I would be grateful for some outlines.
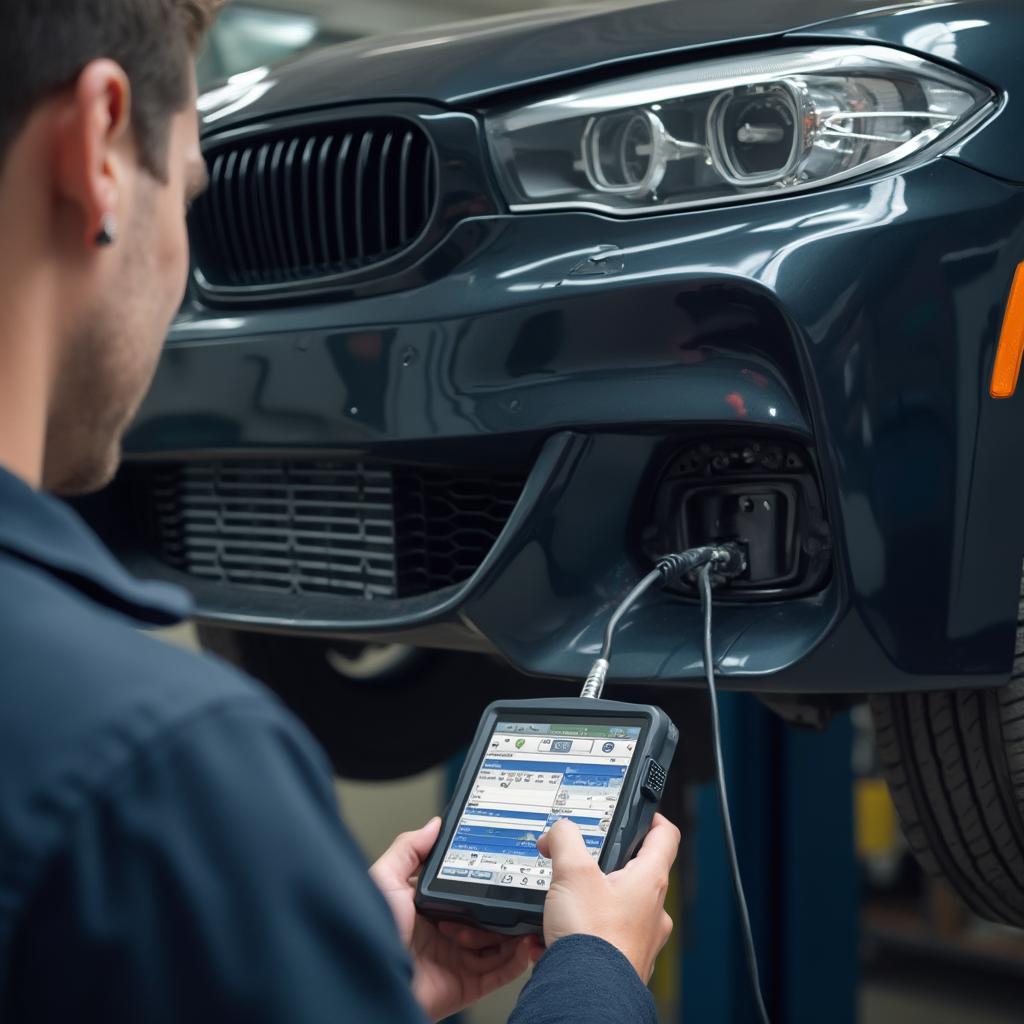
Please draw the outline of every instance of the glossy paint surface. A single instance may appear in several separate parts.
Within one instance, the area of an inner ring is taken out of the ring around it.
[[[1023,396],[998,403],[987,395],[1004,302],[1024,248],[1024,190],[1002,135],[1014,122],[1017,81],[1000,32],[967,22],[1014,21],[1006,3],[919,4],[817,27],[805,37],[874,38],[958,63],[1006,91],[1002,113],[956,153],[902,174],[778,200],[624,221],[583,213],[469,216],[452,229],[443,266],[425,260],[412,285],[384,294],[352,293],[279,308],[187,306],[168,343],[156,384],[127,443],[134,458],[183,458],[219,455],[325,453],[458,466],[514,465],[532,470],[525,495],[492,554],[468,583],[430,597],[377,604],[299,601],[286,609],[253,595],[232,604],[211,591],[198,595],[208,618],[239,625],[496,650],[527,672],[565,677],[585,673],[609,610],[646,568],[640,537],[650,524],[651,491],[673,450],[691,438],[759,431],[803,439],[817,454],[833,534],[835,565],[829,586],[812,597],[753,606],[722,605],[716,625],[720,671],[735,688],[834,692],[999,684],[1010,674],[1024,538]],[[265,105],[337,102],[342,78],[362,102],[399,93],[422,71],[421,99],[434,101],[515,84],[509,69],[517,52],[521,76],[641,55],[672,27],[680,46],[725,41],[724,21],[745,9],[752,31],[783,32],[800,7],[808,20],[845,14],[857,5],[721,4],[682,33],[681,4],[659,3],[572,21],[511,27],[484,70],[487,45],[457,40],[359,58],[377,70],[333,74],[326,55],[290,71],[291,92],[268,90]],[[624,625],[612,678],[695,682],[699,671],[698,609],[683,600],[660,596],[639,607]],[[939,26],[952,35],[957,52],[941,51]],[[526,59],[518,49],[527,38],[539,52]]]
[[[416,97],[455,104],[492,93],[638,58],[675,53],[738,39],[770,38],[792,29],[872,7],[863,0],[780,0],[758,5],[746,0],[718,0],[713,4],[694,4],[676,0],[642,4],[584,4],[538,10],[386,38],[374,37],[315,53],[295,63],[286,71],[256,84],[249,104],[239,110],[240,118],[340,102]]]

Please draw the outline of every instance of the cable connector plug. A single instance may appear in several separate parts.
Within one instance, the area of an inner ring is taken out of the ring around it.
[[[664,556],[656,562],[656,570],[661,576],[662,585],[668,585],[676,581],[685,579],[705,565],[711,564],[719,583],[740,576],[747,568],[746,556],[742,546],[731,541],[723,544],[698,547]]]
[[[746,557],[742,545],[730,542],[700,547],[662,557],[653,569],[638,583],[621,602],[610,617],[605,629],[604,639],[599,658],[592,665],[580,696],[597,699],[601,695],[608,672],[614,635],[621,620],[638,599],[650,588],[658,585],[665,586],[710,565],[716,582],[723,582],[741,574],[746,568]]]
[[[728,542],[715,547],[716,555],[714,561],[714,572],[727,581],[739,577],[748,569],[748,561],[745,546],[734,542]]]

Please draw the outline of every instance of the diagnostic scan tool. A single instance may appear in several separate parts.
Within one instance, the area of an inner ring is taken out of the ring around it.
[[[461,920],[495,931],[513,934],[542,931],[543,905],[551,880],[551,864],[537,851],[537,839],[561,817],[576,822],[591,855],[606,873],[621,868],[633,855],[652,824],[678,740],[677,728],[658,707],[601,700],[617,628],[631,609],[648,591],[684,580],[698,588],[702,613],[702,657],[711,718],[715,772],[727,859],[737,903],[748,974],[760,1024],[771,1024],[761,991],[756,951],[736,850],[724,773],[712,632],[713,587],[725,585],[747,572],[746,543],[729,540],[662,556],[608,616],[599,656],[592,664],[579,698],[497,702],[486,710],[442,822],[439,838],[420,876],[415,899],[418,911],[437,918]]]
[[[514,934],[541,930],[544,899],[551,880],[551,863],[538,853],[537,840],[558,818],[568,818],[579,827],[589,852],[606,873],[619,868],[631,858],[650,827],[664,788],[679,734],[667,715],[657,707],[587,698],[566,698],[493,703],[485,712],[444,819],[439,839],[421,875],[416,896],[417,909],[431,917],[466,921],[491,930]]]

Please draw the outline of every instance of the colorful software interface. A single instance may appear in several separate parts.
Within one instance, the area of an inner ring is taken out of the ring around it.
[[[572,723],[498,722],[439,874],[445,880],[546,890],[550,882],[551,862],[539,855],[536,845],[539,836],[559,818],[567,817],[579,826],[592,857],[599,858],[641,729],[631,726]]]

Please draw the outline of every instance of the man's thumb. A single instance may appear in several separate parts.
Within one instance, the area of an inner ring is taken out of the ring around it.
[[[592,868],[595,863],[589,854],[582,835],[576,824],[565,818],[559,820],[538,839],[538,850],[544,856],[552,860],[552,878],[556,878],[568,870],[581,867]]]

